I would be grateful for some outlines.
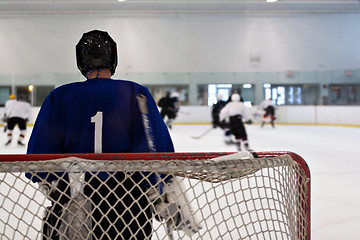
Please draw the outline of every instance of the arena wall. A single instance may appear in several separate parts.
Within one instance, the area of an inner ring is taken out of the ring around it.
[[[360,106],[281,106],[276,108],[277,123],[288,124],[302,124],[325,125],[344,125],[360,127]],[[182,106],[175,123],[207,123],[211,122],[211,107],[203,106]],[[258,123],[261,121],[262,110],[255,106],[250,109],[253,120],[253,122]]]
[[[360,127],[360,106],[280,106],[276,108],[276,114],[277,118],[276,121],[278,124],[317,125],[334,125],[345,126]],[[211,123],[211,107],[205,106],[182,106],[179,111],[175,124],[207,124]],[[262,110],[255,106],[250,109],[253,122],[258,124],[261,120]],[[31,116],[29,120],[29,125],[34,123],[40,107],[33,107]],[[4,108],[0,108],[0,116],[3,116]]]

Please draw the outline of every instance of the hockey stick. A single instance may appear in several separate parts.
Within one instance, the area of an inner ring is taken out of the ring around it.
[[[196,139],[200,139],[201,138],[207,134],[212,130],[215,128],[212,127],[208,129],[200,135],[198,136],[192,136],[192,138]]]

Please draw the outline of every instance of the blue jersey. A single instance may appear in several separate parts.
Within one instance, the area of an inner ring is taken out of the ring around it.
[[[134,82],[119,80],[94,78],[83,81],[64,85],[53,90],[45,100],[41,108],[35,123],[28,145],[27,154],[61,153],[134,153],[149,152],[153,151],[160,152],[174,152],[174,147],[167,128],[149,91],[144,87]],[[31,178],[31,173],[26,175]]]

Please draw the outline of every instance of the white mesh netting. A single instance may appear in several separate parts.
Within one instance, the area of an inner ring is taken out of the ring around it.
[[[299,164],[288,155],[282,155],[277,157],[236,159],[228,160],[134,160],[130,161],[122,160],[87,160],[74,157],[44,161],[18,161],[0,162],[0,239],[7,239],[172,239],[309,239],[309,199],[308,178]],[[24,175],[31,172],[31,180]],[[30,180],[40,181],[35,184]]]

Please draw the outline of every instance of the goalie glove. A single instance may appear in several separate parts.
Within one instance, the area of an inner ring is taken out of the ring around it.
[[[154,209],[155,218],[159,221],[165,220],[167,227],[168,231],[179,230],[184,231],[186,235],[191,236],[196,233],[202,228],[196,219],[189,202],[184,193],[181,184],[173,178],[167,182],[163,188],[163,192],[160,196],[159,189],[153,190],[155,189],[150,190],[148,195],[150,199],[155,200]],[[158,198],[156,200],[155,199],[157,194]]]

